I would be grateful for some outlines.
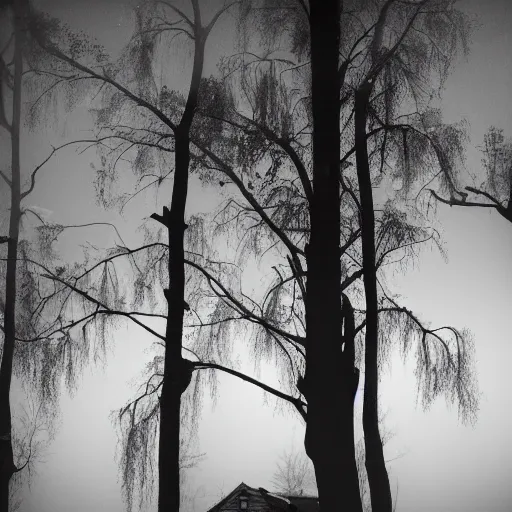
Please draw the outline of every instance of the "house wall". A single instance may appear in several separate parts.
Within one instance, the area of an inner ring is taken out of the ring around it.
[[[259,492],[255,493],[249,490],[248,491],[248,512],[274,512],[275,509],[271,508],[267,502],[264,499]],[[219,508],[219,512],[239,512],[239,499],[238,494],[225,503]]]

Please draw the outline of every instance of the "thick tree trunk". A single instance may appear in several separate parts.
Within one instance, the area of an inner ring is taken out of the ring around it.
[[[11,204],[7,261],[5,289],[4,330],[4,340],[0,373],[0,512],[9,512],[9,482],[16,469],[14,464],[11,435],[11,419],[10,396],[16,329],[16,277],[17,265],[21,194],[20,183],[20,130],[21,108],[22,54],[22,33],[20,27],[20,13],[15,4],[14,82],[13,99],[13,111],[11,127],[11,154],[12,164],[11,187]]]
[[[372,188],[368,156],[366,131],[367,109],[373,83],[365,82],[356,93],[355,104],[355,139],[357,172],[360,192],[363,270],[366,302],[365,370],[365,384],[363,408],[363,425],[366,455],[366,467],[370,490],[372,512],[392,512],[392,501],[388,475],[386,469],[382,443],[378,423],[378,305],[375,248],[375,223]]]
[[[168,228],[169,244],[169,289],[164,291],[168,304],[166,337],[164,378],[160,400],[159,468],[159,487],[158,512],[178,512],[180,507],[180,470],[179,466],[180,444],[180,420],[181,396],[190,382],[193,368],[182,356],[182,342],[185,295],[184,247],[185,217],[185,209],[188,190],[188,178],[190,157],[189,150],[189,134],[198,99],[198,94],[204,59],[205,33],[200,27],[201,23],[197,1],[193,3],[196,25],[194,62],[188,98],[181,121],[175,133],[175,172],[171,206],[170,211],[165,208],[163,221]]]
[[[315,469],[321,510],[328,512],[338,510],[349,512],[361,512],[361,505],[354,447],[352,372],[343,371],[341,346],[342,342],[341,277],[339,237],[340,232],[339,187],[339,92],[338,59],[340,9],[338,0],[310,2],[313,130],[313,196],[310,208],[311,220],[311,235],[306,252],[308,272],[306,300],[306,319],[307,339],[305,389],[308,402],[308,416],[305,445],[308,456],[312,459]]]

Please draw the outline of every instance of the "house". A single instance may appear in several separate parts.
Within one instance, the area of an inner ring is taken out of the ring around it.
[[[239,486],[214,506],[207,512],[241,512],[245,511],[252,512],[318,512],[319,508],[318,497],[306,496],[290,496],[272,493],[263,488],[253,488],[242,482]]]

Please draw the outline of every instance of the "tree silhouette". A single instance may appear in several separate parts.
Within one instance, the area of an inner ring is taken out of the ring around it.
[[[166,331],[164,338],[165,348],[161,382],[159,386],[158,408],[153,409],[152,417],[159,413],[160,433],[158,447],[159,453],[158,462],[159,480],[158,503],[159,510],[179,510],[180,502],[179,454],[180,444],[180,412],[181,396],[190,383],[193,367],[191,362],[182,358],[182,341],[185,282],[183,236],[187,227],[184,216],[187,197],[189,165],[189,143],[190,131],[198,99],[199,87],[203,70],[205,44],[210,31],[219,17],[229,6],[224,6],[215,14],[210,23],[203,25],[198,0],[192,0],[193,17],[191,18],[173,4],[165,4],[168,13],[178,16],[178,21],[171,22],[166,26],[156,25],[157,17],[145,18],[140,7],[137,12],[138,33],[129,48],[126,56],[136,60],[135,76],[131,77],[138,87],[137,105],[145,107],[157,115],[172,132],[175,157],[174,182],[170,209],[164,206],[162,215],[154,214],[150,217],[161,223],[168,233],[168,287],[163,290],[167,302]],[[151,59],[158,37],[169,30],[184,33],[194,42],[194,57],[191,81],[186,101],[177,121],[172,120],[152,105],[154,90],[152,86]],[[55,46],[40,40],[45,49],[71,66],[93,77],[103,79],[125,94],[125,98],[133,100],[135,96],[109,78],[110,73],[105,72],[102,76],[77,62],[74,58],[66,55]]]
[[[0,10],[0,24],[3,28],[0,59],[0,133],[9,139],[10,151],[2,161],[1,179],[9,195],[8,236],[1,236],[2,246],[0,250],[2,292],[0,298],[0,327],[2,346],[2,359],[0,370],[0,511],[14,510],[21,503],[15,501],[17,488],[22,484],[25,474],[29,479],[45,443],[52,437],[58,412],[58,397],[63,378],[70,392],[74,387],[76,377],[88,358],[89,344],[75,345],[61,319],[70,306],[67,294],[61,294],[40,276],[41,269],[54,266],[59,274],[64,274],[69,268],[54,251],[54,245],[59,235],[65,228],[46,221],[38,212],[36,207],[27,205],[42,169],[67,143],[53,149],[29,174],[28,184],[23,183],[25,165],[21,151],[22,122],[28,117],[31,128],[35,129],[36,118],[24,110],[24,102],[38,101],[37,88],[51,88],[68,82],[52,75],[50,61],[33,46],[32,33],[27,29],[32,14],[28,2],[2,3]],[[16,404],[11,401],[11,385],[16,377],[27,395],[28,405],[22,415],[16,414]],[[41,225],[32,226],[34,220]]]
[[[462,132],[459,127],[441,124],[429,103],[429,91],[436,91],[434,72],[442,85],[455,51],[466,43],[468,25],[463,16],[453,8],[452,2],[431,2],[409,3],[404,10],[401,3],[391,1],[362,6],[345,5],[341,46],[344,59],[338,69],[341,95],[342,148],[345,152],[338,162],[341,166],[341,195],[351,199],[341,255],[349,256],[362,230],[363,268],[358,268],[338,290],[338,294],[365,273],[366,318],[359,327],[366,329],[365,358],[366,377],[364,418],[367,465],[375,510],[391,510],[391,498],[377,422],[378,358],[380,353],[377,314],[382,313],[404,313],[411,329],[406,334],[419,334],[422,345],[420,378],[425,378],[423,389],[425,405],[442,388],[456,394],[463,415],[476,413],[476,397],[465,359],[470,360],[470,340],[464,331],[451,330],[453,349],[461,356],[455,363],[445,340],[430,338],[434,346],[438,341],[443,349],[431,355],[424,340],[435,332],[416,323],[411,312],[389,301],[385,290],[379,302],[376,273],[393,251],[407,249],[413,253],[415,243],[433,237],[417,226],[407,224],[407,212],[396,207],[399,199],[405,200],[416,184],[430,180],[429,174],[445,170],[443,186],[447,185],[461,151]],[[299,2],[282,2],[271,6],[262,2],[262,8],[246,9],[245,42],[254,40],[253,35],[259,31],[261,38],[255,45],[225,62],[225,77],[231,79],[238,73],[240,78],[226,98],[236,97],[237,106],[223,121],[235,131],[230,145],[237,150],[229,152],[229,144],[225,143],[223,156],[195,143],[209,159],[209,165],[224,173],[229,180],[219,184],[235,184],[250,207],[231,199],[223,212],[223,222],[246,220],[244,235],[248,246],[261,254],[262,241],[282,242],[290,254],[288,263],[293,276],[284,279],[280,273],[274,292],[296,277],[299,290],[304,291],[303,275],[311,281],[309,254],[313,232],[324,233],[335,219],[334,213],[314,227],[314,194],[319,193],[322,215],[327,215],[329,201],[322,185],[315,187],[315,142],[311,159],[311,127],[315,134],[314,91],[308,92],[308,80],[315,80],[302,72],[308,64],[283,55],[282,44],[286,40],[295,57],[308,56],[309,27],[314,28],[307,5]],[[401,190],[394,194],[394,204],[388,203],[375,220],[372,187],[381,185],[383,192],[388,168],[390,179],[401,182]],[[319,295],[312,306],[326,315],[329,294]],[[335,197],[339,215],[337,183],[326,186]],[[325,271],[328,251],[326,245],[319,253]],[[355,153],[358,189],[353,184],[353,157]],[[264,179],[256,164],[269,166]],[[322,133],[321,147],[334,132]],[[373,234],[376,224],[384,230],[376,239]],[[337,152],[333,149],[322,151],[322,159]],[[334,355],[323,352],[324,362],[333,360]],[[317,101],[327,102],[328,93],[321,93]],[[417,109],[411,115],[406,112],[410,102]],[[337,110],[338,98],[332,100],[331,113]],[[261,226],[270,231],[268,239],[261,235]],[[242,180],[233,171],[235,165],[241,168]],[[305,256],[308,270],[304,272],[301,258]],[[334,75],[328,80],[323,76],[321,84],[335,80]],[[309,239],[303,250],[300,245],[309,234]],[[348,143],[354,135],[356,145]],[[280,47],[272,48],[278,38]],[[327,336],[313,336],[316,341]],[[255,54],[259,45],[262,55]],[[436,369],[429,365],[435,359]]]
[[[207,25],[203,26],[198,1],[192,1],[193,18],[172,4],[158,5],[157,14],[137,11],[137,31],[117,65],[104,66],[101,72],[83,64],[72,55],[72,45],[66,53],[51,39],[56,22],[41,16],[32,28],[42,49],[62,62],[64,75],[93,80],[109,86],[103,100],[107,104],[97,111],[97,120],[100,131],[114,131],[112,135],[100,136],[87,142],[106,146],[106,140],[116,139],[129,144],[114,158],[113,171],[122,154],[134,146],[138,146],[133,166],[137,172],[146,175],[151,157],[148,148],[175,154],[173,195],[170,209],[164,206],[162,215],[154,214],[150,217],[163,225],[168,235],[169,243],[153,242],[133,250],[121,245],[81,273],[62,277],[48,270],[44,276],[88,301],[85,314],[72,322],[74,326],[100,319],[100,329],[105,333],[105,319],[119,316],[128,318],[158,338],[164,349],[164,355],[156,357],[149,368],[150,372],[144,392],[120,411],[119,417],[124,433],[124,446],[121,460],[124,490],[128,505],[132,508],[134,491],[148,492],[153,470],[149,456],[158,435],[159,510],[179,510],[180,496],[179,490],[180,428],[181,396],[188,387],[195,369],[218,369],[239,377],[298,405],[304,405],[301,400],[275,390],[237,371],[207,360],[191,361],[182,357],[182,336],[184,311],[190,308],[184,297],[185,289],[184,262],[196,268],[209,280],[209,274],[194,261],[184,260],[185,207],[188,182],[190,133],[211,134],[212,125],[199,127],[192,125],[200,94],[213,103],[209,89],[210,81],[201,79],[206,38],[218,19],[233,4],[224,4]],[[194,41],[194,60],[191,83],[187,99],[163,87],[157,93],[149,71],[159,38],[168,31],[185,34]],[[149,284],[149,279],[157,278],[163,285],[167,308],[164,314],[124,311],[124,302],[114,268],[114,260],[122,256],[130,257],[136,276],[134,284],[134,306],[140,306],[146,298],[154,299],[154,283]],[[99,200],[106,203],[108,192],[106,184],[112,177],[107,168],[107,158],[102,154],[103,168],[99,170],[96,183]],[[166,333],[162,335],[136,318],[138,316],[166,319]],[[142,125],[148,118],[136,111],[136,128],[122,123],[133,114],[133,104],[144,108],[150,116],[148,129]],[[141,271],[133,255],[147,250],[146,271]],[[162,25],[162,8],[164,16],[174,15],[178,18]],[[121,84],[120,80],[134,87],[136,94]],[[160,130],[165,127],[167,133],[155,130],[155,118]],[[157,143],[143,136],[158,137]],[[160,184],[166,176],[159,176],[156,181]],[[91,283],[97,275],[97,286]],[[197,407],[198,401],[194,395],[193,400]]]
[[[304,452],[291,450],[283,452],[278,463],[272,479],[275,491],[287,496],[317,495],[314,470],[311,461]],[[371,512],[371,506],[368,485],[368,481],[365,469],[364,439],[362,438],[357,441],[355,446],[356,458],[356,462],[358,470],[362,505],[365,512]],[[386,431],[383,436],[383,442],[385,445],[391,437],[390,433]]]
[[[280,461],[276,465],[276,469],[273,476],[272,481],[275,491],[288,495],[303,495],[305,489],[307,491],[314,487],[314,469],[311,465],[310,459],[302,452],[285,451],[280,457]]]

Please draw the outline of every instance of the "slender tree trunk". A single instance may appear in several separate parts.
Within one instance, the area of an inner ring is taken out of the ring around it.
[[[21,108],[22,54],[22,32],[20,28],[20,9],[15,2],[14,7],[15,18],[13,111],[11,127],[11,154],[12,164],[11,187],[11,204],[5,290],[4,330],[4,340],[2,358],[0,369],[0,512],[9,512],[9,482],[16,469],[13,458],[11,434],[12,425],[11,420],[10,395],[16,328],[16,275],[17,265],[21,194],[20,183],[20,130]]]
[[[182,356],[182,341],[185,298],[184,244],[185,220],[185,209],[187,197],[190,155],[189,150],[189,134],[198,99],[198,95],[204,60],[204,51],[206,35],[202,28],[197,1],[193,1],[196,29],[195,30],[195,49],[192,75],[188,98],[181,121],[175,133],[175,173],[170,211],[164,208],[164,224],[168,227],[169,245],[169,288],[165,293],[168,304],[166,335],[164,379],[160,399],[159,470],[159,489],[158,512],[178,512],[180,507],[180,470],[179,466],[180,444],[180,422],[181,396],[190,383],[193,367]]]
[[[372,89],[372,82],[365,82],[356,93],[355,102],[355,137],[357,173],[360,192],[363,270],[366,302],[365,370],[365,384],[363,408],[363,423],[366,457],[366,466],[370,491],[371,503],[373,512],[392,512],[392,501],[388,475],[386,469],[382,442],[379,430],[378,419],[378,305],[375,248],[375,224],[373,198],[366,135],[367,108]]]
[[[361,505],[354,445],[353,400],[350,375],[343,371],[341,347],[342,343],[341,278],[340,255],[339,165],[340,155],[338,51],[340,10],[339,0],[324,0],[310,3],[312,88],[313,126],[313,197],[310,209],[311,217],[311,235],[306,251],[308,271],[306,302],[306,319],[307,339],[305,389],[308,402],[308,417],[305,444],[306,450],[315,467],[321,510],[328,512],[338,510],[349,512],[361,512]]]

